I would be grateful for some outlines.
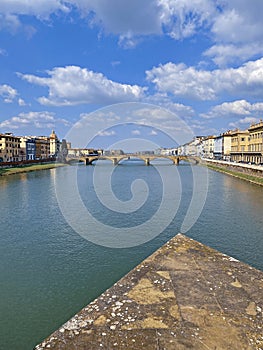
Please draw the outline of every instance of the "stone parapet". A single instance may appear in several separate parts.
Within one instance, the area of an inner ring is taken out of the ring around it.
[[[248,349],[263,349],[263,323],[262,319],[263,283],[263,273],[249,266],[189,238],[179,234],[159,249],[99,297],[87,306],[40,344],[35,347],[36,350],[50,349],[69,350],[125,349],[129,350],[142,349],[156,350],[193,349],[199,350],[216,349],[229,349],[233,350]]]

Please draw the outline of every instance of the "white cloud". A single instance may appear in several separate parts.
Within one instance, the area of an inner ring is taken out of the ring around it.
[[[190,118],[195,114],[191,107],[170,102],[173,106],[173,110],[162,106],[166,104],[166,99],[162,100],[161,96],[154,95],[143,100],[143,102],[123,104],[115,104],[91,113],[84,113],[80,115],[81,119],[84,123],[79,123],[79,126],[88,125],[92,126],[95,122],[101,124],[102,129],[109,122],[116,124],[127,123],[135,123],[151,125],[151,123],[155,123],[159,128],[161,122],[162,126],[164,122],[169,121],[173,124],[176,118]],[[147,103],[144,103],[146,99]]]
[[[224,69],[218,69],[210,71],[206,70],[198,70],[194,67],[187,67],[184,63],[177,64],[169,63],[155,67],[151,70],[146,72],[148,81],[154,83],[158,91],[173,94],[171,95],[202,100],[212,100],[217,98],[221,94],[225,92],[239,96],[245,96],[249,95],[255,97],[262,96],[263,90],[263,58],[256,61],[251,61],[235,69],[234,68]]]
[[[147,1],[135,0],[131,1],[119,0],[113,0],[109,2],[108,0],[75,0],[74,3],[83,11],[90,14],[92,12],[93,16],[91,22],[92,25],[96,25],[103,29],[106,33],[112,33],[118,35],[120,44],[130,48],[136,46],[140,37],[150,35],[168,35],[176,40],[186,38],[195,34],[206,22],[210,22],[216,11],[216,6],[209,0],[159,0]]]
[[[149,103],[161,107],[170,111],[179,117],[191,117],[194,115],[194,111],[192,107],[184,105],[184,104],[173,102],[173,100],[165,93],[154,93],[156,94],[146,96],[143,100],[143,102]]]
[[[136,129],[137,130],[132,130],[131,133],[133,135],[141,135],[141,134],[140,130]]]
[[[140,0],[127,1],[123,0],[111,0],[110,2],[107,0],[76,0],[71,2],[76,4],[81,9],[87,12],[93,12],[93,18],[92,20],[94,24],[98,24],[104,28],[108,32],[116,34],[132,33],[135,34],[146,34],[161,33],[160,11],[159,10],[158,1],[145,2]]]
[[[21,98],[18,98],[18,94],[17,90],[10,86],[6,84],[2,84],[4,85],[0,85],[0,97],[2,97],[5,104],[6,103],[10,103],[17,102],[20,106],[24,106],[26,105],[25,101]]]
[[[18,94],[16,90],[10,86],[5,84],[4,85],[0,85],[0,97],[2,97],[3,98],[5,103],[12,103]]]
[[[41,20],[50,20],[52,14],[69,13],[69,19],[72,10],[78,9],[80,16],[92,26],[96,26],[100,32],[113,34],[119,37],[119,43],[127,48],[135,47],[142,37],[153,35],[167,35],[176,40],[180,40],[200,34],[208,36],[212,41],[214,45],[204,53],[213,59],[215,63],[222,65],[232,61],[242,61],[262,54],[263,38],[263,29],[261,15],[263,11],[263,0],[253,0],[253,4],[247,0],[219,0],[215,1],[207,0],[154,0],[150,1],[132,0],[51,0],[36,0],[32,1],[26,0],[0,0],[0,29],[4,27],[14,31],[22,25],[20,21],[24,21],[23,16],[34,16]]]
[[[256,42],[245,44],[220,44],[214,45],[203,53],[205,56],[212,57],[214,62],[219,66],[225,66],[230,63],[234,63],[236,61],[245,61],[250,58],[257,55],[263,55],[263,45]]]
[[[259,121],[258,118],[250,117],[246,117],[242,119],[240,119],[240,123],[243,124],[249,124],[247,123],[251,124],[256,123]]]
[[[15,33],[20,26],[21,25],[19,20],[17,16],[9,13],[5,14],[1,13],[1,9],[0,11],[0,30],[4,28],[8,29],[10,32]]]
[[[49,18],[52,13],[59,13],[59,11],[66,13],[71,11],[73,7],[77,7],[83,18],[88,18],[91,26],[97,26],[106,33],[111,33],[119,36],[119,42],[126,47],[130,47],[136,45],[139,37],[154,34],[160,35],[164,32],[176,39],[188,37],[194,34],[209,18],[213,18],[216,9],[215,5],[208,0],[159,0],[147,1],[135,0],[131,1],[119,0],[69,0],[65,1],[61,0],[36,0],[32,1],[24,0],[1,0],[0,5],[0,12],[3,16],[2,21],[7,25],[8,21],[10,22],[9,27],[18,27],[20,24],[20,19],[22,15],[27,15],[34,16],[41,20]],[[13,17],[13,24],[7,19],[8,15]]]
[[[115,67],[121,64],[121,62],[119,61],[112,61],[111,63],[112,67]]]
[[[202,118],[209,119],[223,117],[227,117],[232,118],[230,117],[251,116],[258,116],[258,117],[263,114],[263,103],[260,102],[252,104],[245,100],[236,100],[238,101],[229,102],[225,102],[212,108],[207,114],[201,114]],[[252,117],[246,117],[245,121],[246,120],[250,120],[248,119]]]
[[[32,75],[27,75],[19,74],[23,79],[31,83],[49,87],[49,93],[48,97],[44,97],[39,98],[39,102],[44,105],[65,106],[81,104],[106,104],[120,102],[134,101],[143,97],[145,88],[134,85],[123,84],[111,81],[101,73],[96,73],[85,68],[81,68],[77,66],[67,66],[65,67],[58,67],[46,73],[50,76],[48,77],[40,77]]]
[[[7,56],[8,54],[6,50],[1,48],[0,49],[0,55],[3,56]]]
[[[25,20],[24,16],[33,16],[40,20],[49,20],[51,14],[55,13],[59,13],[59,11],[66,12],[70,12],[70,7],[61,0],[36,0],[32,1],[26,0],[0,0],[0,29],[6,29],[15,34],[18,30],[22,28],[28,39],[35,33],[35,29],[31,26],[26,25],[22,25]]]
[[[15,116],[0,123],[0,128],[5,129],[11,130],[16,129],[29,128],[34,127],[39,129],[44,128],[50,128],[48,129],[54,128],[57,124],[61,124],[65,126],[67,126],[71,125],[67,120],[58,118],[55,117],[54,113],[46,112],[48,111],[45,111],[41,112],[35,112],[21,113],[16,116]]]
[[[173,38],[179,40],[183,38],[191,37],[204,26],[208,25],[216,14],[216,7],[214,3],[208,0],[158,0],[159,4],[161,7],[161,15],[162,23],[165,28],[166,32]]]
[[[261,15],[263,11],[263,4],[262,0],[253,0],[253,4],[246,0],[219,0],[215,1],[207,0],[156,0],[143,2],[139,0],[130,1],[118,0],[113,0],[110,2],[107,0],[75,0],[74,2],[81,10],[85,9],[87,14],[93,13],[92,23],[97,25],[102,28],[107,32],[119,35],[119,42],[126,47],[135,47],[140,37],[153,34],[160,35],[168,35],[176,40],[192,37],[198,34],[209,35],[214,44],[205,54],[213,59],[216,64],[223,65],[233,61],[242,62],[257,55],[262,54],[263,40],[263,28]]]
[[[98,136],[111,136],[116,135],[116,132],[113,130],[107,130],[103,131],[100,131],[98,134]]]
[[[138,130],[142,133],[145,127],[146,126],[150,127],[155,131],[161,130],[165,133],[167,133],[172,140],[177,140],[178,143],[185,142],[193,137],[194,134],[189,123],[187,127],[187,123],[180,117],[168,110],[152,104],[138,102],[136,103],[128,103],[114,104],[88,114],[83,114],[81,120],[73,127],[76,128],[76,138],[79,143],[79,130],[80,128],[87,131],[83,133],[83,144],[87,144],[87,139],[92,140],[99,130],[112,130],[108,128],[119,126],[124,124],[126,125],[130,125],[130,134],[132,130],[138,135]],[[145,133],[149,136],[150,130]],[[153,132],[152,136],[156,136]]]
[[[0,13],[7,15],[28,15],[35,16],[38,18],[42,18],[46,19],[50,14],[59,11],[69,12],[70,8],[64,1],[60,0],[48,0],[50,1],[42,0],[36,0],[32,1],[26,0],[1,0],[0,5]],[[68,4],[71,2],[73,1],[69,1]]]
[[[128,33],[126,34],[120,35],[119,38],[118,44],[124,48],[127,49],[132,49],[136,47],[141,41],[138,37],[134,37],[132,34]]]
[[[246,126],[247,129],[251,124],[257,123],[259,121],[258,118],[250,117],[246,117],[244,118],[237,120],[239,121],[229,123],[229,127],[231,128],[238,129],[242,128],[243,130]]]
[[[263,12],[263,5],[261,0],[253,0],[253,5],[247,1],[241,0],[231,0],[222,7],[222,11],[216,17],[213,24],[212,31],[218,41],[231,42],[249,42],[250,40],[261,39],[262,31],[262,26],[258,26],[261,22],[262,18],[259,14]],[[220,2],[223,4],[223,1]]]
[[[162,24],[160,19],[158,1],[146,2],[141,2],[141,0],[126,1],[120,0],[66,0],[68,1],[60,0],[36,0],[32,1],[24,0],[1,0],[0,5],[0,10],[2,27],[7,27],[10,29],[19,27],[21,18],[25,15],[34,16],[41,20],[48,20],[53,13],[58,14],[61,12],[68,13],[74,8],[78,8],[82,18],[88,18],[90,26],[97,26],[106,33],[112,33],[120,36],[120,41],[126,46],[130,46],[135,40],[131,38],[140,35],[160,34],[162,30]],[[8,19],[11,15],[13,19],[13,23]]]
[[[147,106],[147,104],[141,106],[141,108],[135,110],[129,114],[129,118],[126,119],[127,122],[133,122],[138,123],[142,125],[146,125],[151,126],[157,129],[160,129],[170,135],[177,140],[189,138],[190,139],[194,134],[192,129],[192,125],[188,125],[185,120],[185,118],[179,116],[179,115],[161,107],[152,105]]]
[[[21,98],[19,98],[18,101],[19,106],[25,106],[26,105],[25,101]]]
[[[189,37],[195,34],[204,24],[212,19],[216,11],[216,6],[209,0],[159,0],[147,1],[135,0],[131,1],[119,0],[113,0],[110,2],[107,0],[75,0],[74,3],[83,11],[87,13],[92,13],[93,17],[90,23],[98,26],[103,29],[106,33],[112,33],[119,36],[119,43],[128,49],[136,46],[142,37],[150,35],[168,35],[174,39],[179,40]]]
[[[216,63],[221,65],[236,60],[245,60],[259,54],[262,55],[263,35],[262,17],[261,15],[263,11],[263,2],[260,0],[253,0],[253,3],[246,0],[229,0],[225,2],[221,0],[217,3],[221,4],[221,9],[214,18],[214,22],[211,29],[216,44],[205,53],[212,57]]]
[[[151,136],[155,136],[159,134],[154,130],[151,130],[152,131],[148,134]]]
[[[25,15],[35,16],[39,19],[48,19],[52,13],[64,12],[66,13],[71,11],[73,7],[77,7],[80,11],[82,16],[89,18],[90,24],[99,26],[107,33],[112,33],[120,36],[124,40],[125,36],[128,40],[134,37],[143,35],[160,34],[164,31],[174,38],[179,39],[193,35],[203,24],[214,16],[216,9],[215,4],[208,0],[159,0],[147,1],[135,0],[131,1],[125,0],[69,0],[65,1],[61,0],[36,0],[32,1],[24,0],[1,0],[0,5],[0,13],[6,16],[14,15],[18,21],[18,16]]]

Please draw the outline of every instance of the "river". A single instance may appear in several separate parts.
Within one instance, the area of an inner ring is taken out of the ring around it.
[[[192,177],[191,166],[181,164],[177,168],[182,190],[181,199],[176,216],[162,233],[145,243],[132,247],[114,248],[92,243],[75,232],[62,214],[58,205],[54,183],[65,182],[76,173],[76,166],[72,166],[15,175],[0,178],[0,199],[1,203],[0,234],[0,330],[0,350],[28,350],[32,348],[146,257],[180,231],[182,222],[192,197]],[[202,212],[193,227],[185,234],[257,268],[263,270],[262,252],[263,248],[263,188],[221,173],[208,170],[209,184],[206,201]],[[155,213],[159,206],[162,195],[159,176],[154,166],[146,166],[141,162],[127,162],[115,168],[111,182],[113,190],[120,200],[127,201],[131,198],[131,183],[136,179],[141,179],[148,183],[148,198],[136,215],[129,213],[118,215],[101,205],[92,190],[92,175],[96,167],[102,172],[114,166],[110,164],[95,166],[78,166],[77,176],[79,188],[83,201],[96,219],[120,229],[141,224]],[[175,166],[165,163],[160,165],[167,174],[171,188],[178,188],[177,178],[169,178],[169,169]]]

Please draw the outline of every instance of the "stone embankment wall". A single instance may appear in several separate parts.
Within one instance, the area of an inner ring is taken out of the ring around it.
[[[199,164],[213,165],[223,169],[241,173],[255,176],[259,177],[263,177],[263,166],[252,165],[246,164],[238,163],[223,161],[216,160],[202,159]]]
[[[57,159],[55,158],[49,158],[47,159],[34,160],[30,160],[7,162],[0,162],[0,168],[14,167],[21,166],[30,165],[46,163],[56,162]]]

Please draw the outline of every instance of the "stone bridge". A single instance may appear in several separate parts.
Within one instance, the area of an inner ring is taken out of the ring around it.
[[[172,160],[173,164],[178,165],[180,161],[188,161],[196,163],[198,163],[197,159],[193,157],[179,155],[181,156],[171,155],[148,155],[130,154],[126,154],[124,155],[112,155],[108,156],[100,155],[91,155],[79,157],[78,160],[83,162],[87,165],[91,165],[94,162],[98,160],[111,160],[114,165],[118,165],[121,161],[125,160],[134,159],[140,159],[144,161],[146,165],[150,165],[151,161],[158,159],[167,159]]]

